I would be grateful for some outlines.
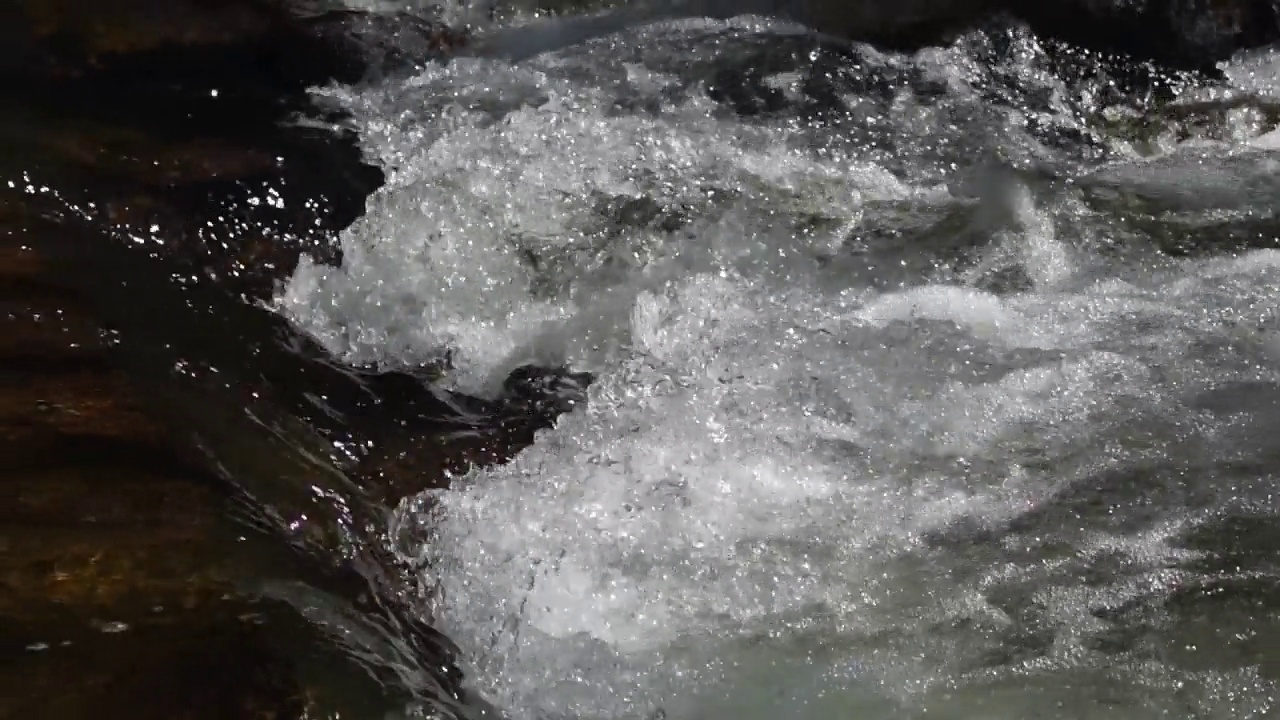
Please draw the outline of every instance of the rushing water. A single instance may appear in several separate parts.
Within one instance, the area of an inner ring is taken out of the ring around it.
[[[1280,164],[1263,104],[1220,99],[1271,90],[1265,61],[1237,62],[1227,88],[1186,91],[1221,104],[1200,126],[1180,115],[1136,142],[1117,129],[1132,111],[1103,105],[1151,102],[1117,94],[1106,78],[1064,78],[1036,39],[1019,32],[974,33],[950,47],[906,55],[830,47],[764,21],[662,23],[517,64],[469,58],[369,87],[323,91],[357,116],[368,151],[387,166],[390,180],[344,237],[342,266],[302,265],[277,300],[282,311],[347,360],[392,366],[449,359],[449,385],[488,394],[512,368],[531,362],[593,372],[585,403],[508,464],[457,477],[451,489],[405,500],[393,521],[396,551],[418,563],[433,589],[420,608],[460,646],[474,688],[512,718],[1264,718],[1278,711],[1280,617],[1276,481],[1280,463],[1280,257],[1271,220]]]

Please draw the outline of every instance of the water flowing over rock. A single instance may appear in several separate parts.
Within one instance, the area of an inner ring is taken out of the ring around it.
[[[505,63],[480,55],[328,96],[353,111],[371,154],[395,170],[342,238],[341,265],[304,264],[277,297],[277,308],[335,355],[354,363],[411,364],[448,356],[444,386],[489,391],[530,363],[592,373],[585,400],[506,464],[476,469],[400,505],[387,540],[400,558],[421,568],[420,606],[457,643],[473,687],[515,718],[920,718],[1265,717],[1274,710],[1275,664],[1258,659],[1275,603],[1255,604],[1276,574],[1260,552],[1270,537],[1250,514],[1273,517],[1274,343],[1277,232],[1267,102],[1222,102],[1239,88],[1197,73],[1167,74],[1164,94],[1113,80],[1138,65],[1070,51],[1016,23],[996,23],[910,54],[795,31],[795,25],[756,17],[648,23]],[[1217,619],[1258,633],[1214,636]],[[517,372],[516,391],[538,390]]]
[[[422,488],[490,450],[489,435],[440,448],[437,418],[448,406],[419,375],[344,368],[257,302],[267,297],[303,256],[336,262],[332,234],[353,220],[384,175],[364,160],[340,113],[317,110],[308,88],[377,74],[372,53],[345,10],[304,15],[281,3],[231,0],[63,2],[5,2],[0,11],[0,336],[0,484],[6,510],[0,514],[1,641],[8,663],[0,715],[64,718],[297,718],[326,713],[331,701],[348,717],[349,697],[333,698],[304,656],[341,668],[343,692],[379,704],[392,692],[450,697],[447,643],[389,599],[403,590],[391,563],[362,534],[375,507]],[[404,437],[430,447],[436,473],[395,475],[393,456],[334,460],[334,443],[369,449],[352,427],[368,415],[390,447]],[[440,52],[424,45],[412,58],[419,63]],[[429,36],[441,27],[420,22],[411,27]],[[412,668],[408,682],[395,677],[399,667]]]
[[[1073,720],[1119,707],[1133,717],[1265,718],[1275,695],[1275,446],[1277,378],[1274,101],[1217,98],[1224,84],[1066,49],[1053,37],[1194,69],[1273,36],[1270,3],[1065,1],[1035,8],[996,1],[684,4],[683,15],[725,18],[750,10],[806,22],[825,36],[762,19],[634,26],[665,7],[538,27],[468,33],[431,11],[248,0],[22,0],[1,8],[0,235],[0,467],[5,495],[0,638],[18,654],[0,715],[136,717],[321,717],[313,696],[328,690],[374,705],[335,717],[376,717],[414,702],[450,712],[479,690],[513,717],[830,717],[1026,717],[1034,707]]]

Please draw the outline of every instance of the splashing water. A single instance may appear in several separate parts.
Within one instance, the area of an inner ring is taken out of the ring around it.
[[[1193,225],[1230,234],[1230,218],[1264,213],[1277,157],[1264,147],[1186,145],[1156,160],[1134,160],[1092,129],[1081,91],[1046,72],[1036,40],[1017,34],[994,62],[983,35],[913,56],[829,49],[754,21],[664,23],[517,65],[469,58],[379,87],[325,91],[360,117],[367,146],[390,170],[389,182],[345,236],[342,267],[303,264],[279,299],[280,310],[353,362],[413,363],[449,355],[455,387],[486,394],[513,368],[531,361],[596,372],[587,402],[510,463],[457,478],[452,489],[407,499],[395,519],[399,528],[430,528],[432,542],[396,548],[424,566],[435,621],[461,646],[475,687],[513,718],[1097,718],[1262,718],[1274,711],[1278,658],[1264,649],[1280,632],[1266,589],[1275,587],[1275,430],[1280,430],[1279,251],[1268,248],[1171,258],[1157,237]]]

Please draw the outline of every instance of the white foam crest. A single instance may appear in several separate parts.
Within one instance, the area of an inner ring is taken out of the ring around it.
[[[537,707],[546,712],[613,716],[681,696],[679,679],[749,638],[788,635],[805,623],[829,641],[857,648],[859,639],[904,621],[898,614],[875,626],[883,606],[906,603],[946,614],[952,587],[917,588],[891,563],[920,550],[919,538],[961,517],[1012,518],[1098,465],[1076,461],[1080,449],[1104,442],[1138,412],[1159,415],[1204,376],[1177,380],[1191,343],[1228,332],[1217,316],[1198,307],[1207,290],[1220,290],[1221,278],[1197,265],[1190,274],[1140,287],[1102,281],[1074,294],[1027,294],[1003,300],[969,290],[924,287],[913,295],[936,298],[932,313],[891,313],[892,300],[813,295],[805,291],[763,293],[746,278],[698,274],[637,297],[631,321],[632,352],[594,385],[586,411],[570,415],[507,466],[474,473],[435,498],[434,573],[443,566],[443,625],[475,658],[486,688],[510,707]],[[1255,276],[1222,297],[1236,311],[1267,294],[1258,281],[1274,275],[1274,257],[1266,251],[1233,261],[1236,272]],[[972,331],[968,315],[1017,317],[987,334]],[[1133,331],[1158,319],[1154,336]],[[854,649],[841,662],[864,662]]]
[[[1274,48],[1266,48],[1252,51],[1240,53],[1229,61],[1223,62],[1218,65],[1235,88],[1268,96],[1280,95],[1280,51]]]
[[[700,93],[676,101],[666,77],[630,68],[595,85],[555,71],[553,58],[507,73],[473,60],[429,72],[393,92],[369,91],[347,101],[365,112],[366,136],[394,172],[362,220],[345,233],[342,268],[301,265],[279,306],[347,359],[413,362],[451,350],[456,386],[478,390],[525,358],[596,371],[586,408],[570,414],[507,465],[471,472],[450,489],[405,501],[396,521],[433,528],[431,545],[399,548],[406,556],[428,560],[427,579],[439,585],[435,619],[462,648],[472,681],[513,717],[644,717],[661,705],[671,718],[881,716],[924,696],[943,708],[975,645],[1018,624],[985,593],[998,581],[1043,577],[1071,565],[1069,557],[1017,559],[931,541],[955,525],[997,526],[1050,507],[1057,493],[1104,471],[1155,455],[1147,429],[1173,417],[1193,440],[1207,422],[1180,405],[1186,396],[1238,379],[1280,380],[1273,331],[1280,254],[1265,250],[1226,260],[1168,262],[1096,278],[1023,186],[1008,199],[1013,220],[981,249],[993,258],[971,276],[943,285],[920,273],[885,291],[858,281],[846,235],[883,206],[918,199],[925,191],[856,155],[807,153],[802,128],[723,119]],[[1240,179],[1265,178],[1264,153],[1218,158],[1211,174],[1181,166],[1171,181],[1144,164],[1085,179],[1158,195],[1190,193],[1177,179],[1196,178],[1205,204],[1240,202]],[[1170,530],[1092,536],[1082,527],[1043,540],[1082,554],[1121,551],[1144,570],[1138,581],[1106,588],[1119,603],[1159,580]],[[1018,671],[1082,668],[1085,593],[1050,592],[1054,650]],[[978,276],[1013,263],[1027,274],[1029,289],[999,293],[979,288]],[[617,81],[654,102],[645,112],[614,112],[608,83]],[[678,228],[622,216],[683,212]],[[815,216],[838,231],[801,233],[792,222]],[[961,692],[955,705],[971,710],[974,698]],[[823,693],[781,697],[817,685]],[[1267,194],[1260,182],[1247,203]]]
[[[529,359],[555,363],[577,358],[623,324],[630,298],[666,267],[717,266],[804,250],[789,232],[765,232],[773,218],[799,209],[852,217],[864,201],[909,197],[914,191],[875,165],[820,163],[788,145],[787,131],[730,123],[712,116],[704,101],[694,100],[655,116],[608,114],[589,89],[570,95],[559,82],[532,71],[524,79],[537,86],[514,94],[541,98],[539,104],[510,109],[498,122],[480,122],[465,100],[445,108],[431,129],[409,128],[412,119],[366,121],[367,130],[393,172],[387,185],[375,195],[366,214],[343,234],[343,266],[334,269],[303,262],[277,305],[336,353],[352,361],[423,361],[449,350],[458,369],[450,382],[481,393],[493,374]],[[643,199],[667,207],[746,204],[754,214],[728,224],[712,222],[696,240],[657,236],[638,228],[614,247],[603,246],[590,218],[596,203],[608,198]],[[643,273],[617,278],[606,264],[630,264]],[[452,84],[475,69],[432,70]],[[377,106],[381,90],[368,103]]]
[[[499,654],[471,645],[487,679],[519,683],[490,686],[511,708],[527,705],[529,691],[552,684],[561,690],[552,697],[538,696],[554,712],[616,713],[612,698],[625,697],[636,703],[677,679],[663,672],[599,673],[580,682],[591,691],[564,692],[565,677],[548,676],[548,659],[580,656],[584,642],[623,666],[658,650],[673,669],[687,666],[670,645],[683,637],[710,635],[721,641],[770,631],[778,619],[834,610],[846,605],[847,588],[865,575],[870,544],[911,543],[913,526],[900,509],[914,504],[911,514],[944,519],[967,504],[959,489],[870,477],[860,452],[848,446],[864,435],[858,427],[813,416],[813,408],[795,401],[796,386],[810,383],[809,368],[784,359],[811,332],[795,326],[795,340],[764,348],[752,337],[773,336],[762,325],[788,321],[798,298],[753,297],[746,281],[699,275],[675,284],[663,296],[641,295],[635,308],[635,355],[592,388],[588,412],[564,418],[556,431],[501,471],[464,479],[456,491],[440,495],[438,548],[470,547],[465,556],[446,551],[440,560],[453,570],[442,577],[445,627],[468,639],[519,631],[519,638],[505,636]],[[504,531],[476,534],[478,527],[499,520]],[[811,356],[813,363],[839,362],[839,354]],[[857,519],[831,539],[830,530]],[[826,441],[835,447],[823,453],[816,447]]]

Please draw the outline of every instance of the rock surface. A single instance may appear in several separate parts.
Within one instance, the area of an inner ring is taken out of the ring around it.
[[[1040,36],[1065,41],[1085,48],[1155,61],[1171,68],[1202,70],[1242,49],[1259,47],[1280,40],[1280,4],[1272,0],[1046,0],[1036,3],[1013,0],[648,0],[626,4],[624,10],[610,12],[611,19],[552,20],[518,31],[502,32],[493,37],[476,39],[484,51],[519,59],[531,54],[657,19],[684,17],[729,17],[741,14],[775,16],[800,22],[822,33],[901,50],[911,50],[944,42],[1001,14],[1028,23]],[[562,1],[550,0],[544,4],[559,8]]]
[[[448,642],[413,614],[413,579],[374,543],[381,509],[471,463],[497,461],[522,445],[545,420],[539,408],[440,398],[426,383],[431,373],[388,373],[344,367],[260,304],[305,254],[330,263],[340,259],[333,235],[363,211],[365,197],[382,182],[382,172],[364,162],[352,134],[325,126],[342,118],[311,104],[307,85],[405,69],[450,50],[460,39],[432,22],[346,12],[303,14],[266,0],[117,0],[95,4],[23,1],[0,10],[0,81],[0,206],[0,486],[6,510],[0,511],[0,638],[11,664],[0,693],[0,717],[293,718],[362,703],[358,716],[379,716],[413,696],[445,698],[459,693]],[[328,655],[329,675],[315,682],[299,663]]]
[[[1037,33],[1093,49],[1124,54],[1178,68],[1205,69],[1241,50],[1265,46],[1280,40],[1280,4],[1271,0],[1053,0],[1039,3],[1010,3],[1006,9],[1011,14],[1027,21]]]
[[[85,718],[301,718],[304,713],[303,691],[284,657],[269,647],[264,629],[252,621],[258,603],[237,590],[235,579],[246,575],[246,568],[235,560],[233,534],[221,512],[221,502],[200,467],[169,448],[166,430],[151,419],[127,379],[109,362],[110,337],[74,293],[43,281],[47,265],[34,249],[11,205],[0,222],[0,474],[0,642],[7,670],[0,679],[0,717]]]

